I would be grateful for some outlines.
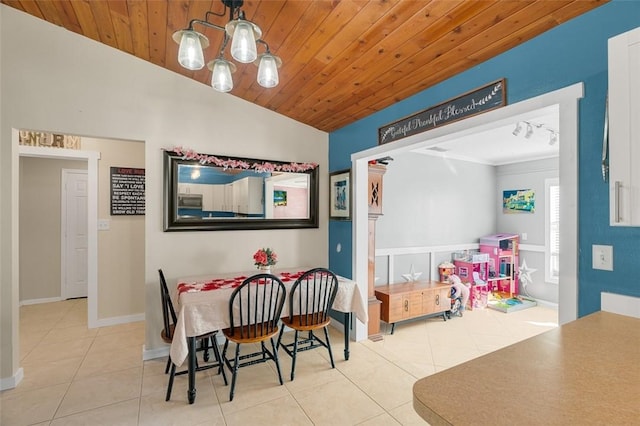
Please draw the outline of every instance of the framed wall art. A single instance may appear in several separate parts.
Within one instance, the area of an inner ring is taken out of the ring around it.
[[[351,220],[351,170],[347,169],[330,173],[330,207],[329,218],[335,220]]]
[[[523,189],[519,190],[503,190],[503,213],[509,214],[512,213],[527,213],[531,214],[535,212],[535,191],[530,189]]]

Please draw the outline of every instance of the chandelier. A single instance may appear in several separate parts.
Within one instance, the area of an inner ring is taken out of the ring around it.
[[[194,30],[194,25],[197,24],[224,32],[224,37],[217,58],[209,62],[207,66],[212,72],[211,84],[214,89],[221,92],[230,92],[233,88],[233,82],[231,74],[236,71],[236,65],[224,58],[224,52],[231,39],[230,54],[239,63],[253,63],[258,66],[257,82],[261,87],[272,88],[279,84],[278,69],[282,63],[281,59],[271,53],[268,44],[261,38],[262,32],[259,26],[252,22],[245,19],[245,13],[241,10],[244,0],[221,0],[225,8],[220,14],[210,11],[206,12],[204,20],[192,18],[187,29],[176,31],[173,35],[174,41],[179,44],[178,61],[182,67],[193,71],[202,69],[205,64],[203,49],[209,46],[209,41],[205,35]],[[224,17],[229,9],[229,20],[224,27],[215,24],[209,21],[211,16]],[[265,46],[265,52],[258,55],[257,44]]]

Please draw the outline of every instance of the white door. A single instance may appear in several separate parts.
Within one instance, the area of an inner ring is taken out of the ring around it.
[[[87,170],[70,170],[62,170],[62,197],[61,204],[62,210],[61,214],[62,222],[61,226],[62,236],[62,299],[82,297],[87,297],[88,269],[88,261],[87,250],[88,246],[87,207]]]

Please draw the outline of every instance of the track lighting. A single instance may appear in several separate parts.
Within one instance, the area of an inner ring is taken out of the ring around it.
[[[518,136],[522,129],[521,123],[519,122],[515,124],[517,125],[516,126],[512,133],[514,136]]]
[[[529,139],[533,136],[536,130],[543,130],[549,132],[549,140],[548,144],[552,146],[558,142],[559,136],[559,132],[542,124],[526,121],[521,121],[516,123],[516,126],[512,132],[513,136],[518,136],[521,132],[524,126],[526,129],[524,136],[524,138]]]
[[[526,132],[524,137],[528,139],[533,135],[533,127],[530,123],[526,123]]]

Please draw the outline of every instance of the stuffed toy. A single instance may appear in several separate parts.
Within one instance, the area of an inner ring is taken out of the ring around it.
[[[448,278],[448,282],[452,285],[452,294],[454,294],[456,298],[460,298],[461,305],[459,311],[460,317],[464,310],[469,298],[470,294],[470,290],[468,286],[462,283],[459,277],[455,274],[451,274]]]

